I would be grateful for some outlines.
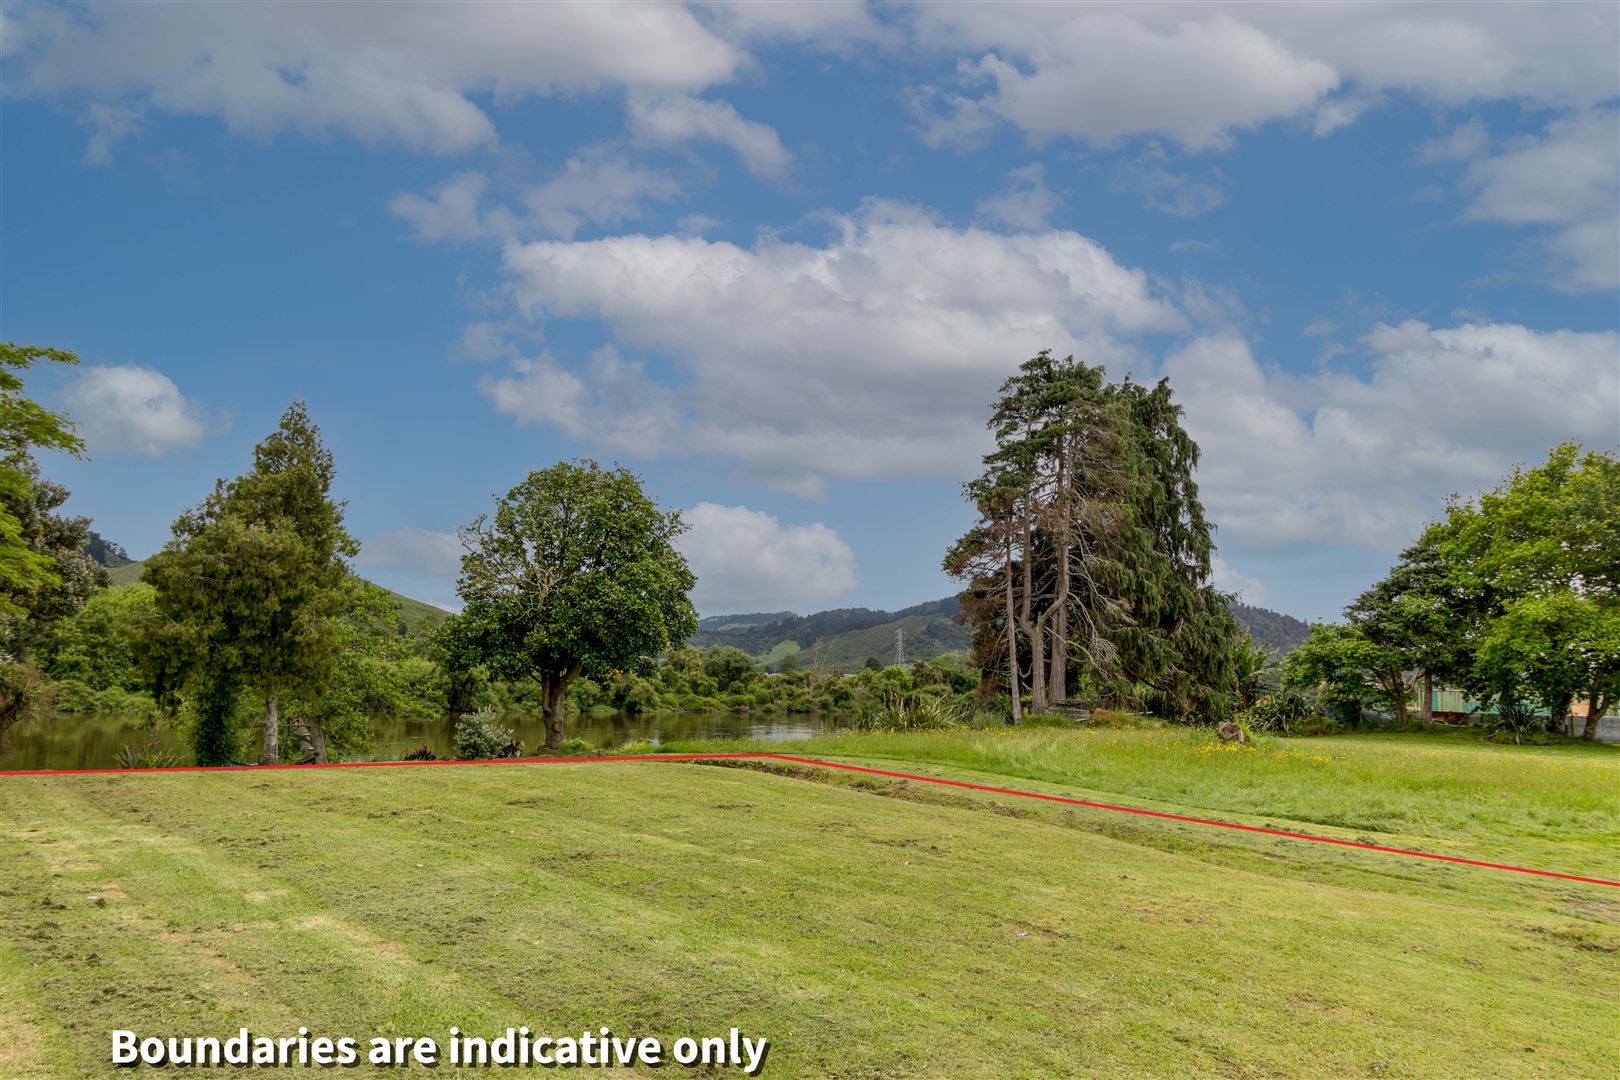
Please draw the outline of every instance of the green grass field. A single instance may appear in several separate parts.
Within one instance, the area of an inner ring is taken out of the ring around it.
[[[1611,1076],[1620,1073],[1620,891],[849,774],[663,762],[3,779],[0,793],[0,1076],[104,1076],[112,1028],[159,1034],[295,1033],[442,1036],[451,1024],[493,1036],[513,1024],[562,1035],[605,1024],[620,1033],[769,1036],[768,1077],[1366,1076]],[[1183,731],[837,736],[792,746],[794,752],[1620,879],[1620,757],[1611,748],[1520,748],[1415,736],[1294,740],[1227,752]]]

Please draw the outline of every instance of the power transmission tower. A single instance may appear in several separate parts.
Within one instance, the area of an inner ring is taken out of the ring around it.
[[[896,643],[897,665],[902,667],[906,665],[904,636],[903,629],[897,629],[896,634]]]

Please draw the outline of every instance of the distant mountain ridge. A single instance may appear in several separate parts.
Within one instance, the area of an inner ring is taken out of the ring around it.
[[[952,620],[961,607],[954,596],[892,612],[865,608],[829,609],[805,617],[789,612],[776,616],[754,615],[719,615],[702,620],[698,631],[687,642],[704,647],[731,645],[773,664],[789,654],[804,653],[806,662],[852,670],[862,665],[869,656],[891,665],[897,656],[896,632],[903,633],[906,659],[925,659],[969,646],[968,632]]]
[[[961,606],[954,596],[892,612],[863,608],[838,608],[803,616],[791,612],[716,615],[703,618],[688,643],[699,647],[734,646],[769,664],[776,664],[789,654],[802,654],[801,662],[854,670],[871,657],[886,665],[895,663],[902,637],[906,660],[929,659],[942,653],[966,649],[970,643],[968,631],[954,620]],[[1235,602],[1230,605],[1234,617],[1256,642],[1282,655],[1302,643],[1310,630],[1308,623],[1279,612]]]
[[[731,630],[776,623],[797,617],[796,613],[788,610],[774,613],[755,613],[711,616],[699,620],[699,631],[718,631]]]

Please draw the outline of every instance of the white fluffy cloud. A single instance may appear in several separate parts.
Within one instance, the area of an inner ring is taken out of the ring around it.
[[[438,188],[431,199],[414,193],[398,193],[389,203],[390,212],[411,225],[418,238],[428,241],[468,241],[491,236],[492,228],[485,220],[482,202],[488,181],[482,174],[469,172],[458,174]]]
[[[410,224],[418,238],[427,241],[467,241],[492,238],[523,238],[539,235],[571,237],[586,226],[615,226],[641,216],[646,202],[671,198],[681,190],[679,184],[667,173],[634,162],[616,147],[596,144],[569,158],[557,173],[544,182],[514,192],[518,209],[488,197],[489,179],[476,171],[457,174],[427,197],[407,192],[396,194],[389,204],[390,212]]]
[[[1010,60],[990,51],[968,70],[972,78],[989,82],[994,90],[974,103],[1021,127],[1036,139],[1071,135],[1104,144],[1124,136],[1146,133],[1163,134],[1194,150],[1225,145],[1233,129],[1254,127],[1273,118],[1303,113],[1339,83],[1331,66],[1294,52],[1253,26],[1222,16],[1155,27],[1119,12],[1067,9],[1073,16],[1055,23]],[[972,126],[981,123],[976,109],[970,115]]]
[[[1458,4],[1093,3],[927,2],[880,8],[844,3],[557,4],[336,3],[12,5],[3,19],[13,89],[125,110],[91,118],[93,156],[102,156],[143,108],[218,117],[233,130],[263,135],[285,130],[340,134],[448,154],[497,141],[496,127],[481,102],[609,89],[630,92],[634,124],[654,140],[716,139],[730,145],[760,175],[778,176],[789,159],[774,131],[717,102],[691,96],[727,82],[757,62],[747,49],[793,42],[826,51],[874,50],[888,63],[920,48],[962,59],[963,86],[931,95],[946,106],[926,119],[932,139],[977,135],[994,123],[1011,122],[1037,138],[1068,136],[1100,142],[1157,133],[1193,150],[1223,146],[1234,133],[1282,118],[1309,120],[1320,134],[1340,127],[1396,92],[1451,106],[1471,101],[1518,100],[1550,108],[1588,107],[1615,97],[1616,10],[1611,4]]]
[[[1182,329],[1186,320],[1139,272],[1120,265],[1098,244],[1074,232],[1010,235],[948,226],[912,207],[872,202],[854,216],[836,219],[834,235],[823,245],[761,241],[751,248],[689,236],[623,236],[580,242],[508,243],[504,258],[515,303],[529,318],[586,318],[602,321],[619,346],[674,360],[681,379],[662,400],[642,394],[634,426],[643,440],[737,458],[780,487],[814,493],[821,477],[959,475],[982,450],[984,406],[1016,361],[1045,347],[1123,363],[1135,355],[1120,339],[1139,332]],[[484,388],[504,412],[558,427],[579,422],[581,438],[598,438],[599,424],[567,420],[560,402],[622,395],[635,382],[618,361],[573,374],[545,360],[528,362]]]
[[[642,216],[644,201],[672,198],[680,189],[675,180],[663,172],[632,162],[623,154],[607,147],[594,147],[570,159],[559,174],[525,192],[522,201],[536,223],[545,233],[570,238],[585,225],[615,225]]]
[[[1267,593],[1262,581],[1239,570],[1218,553],[1211,560],[1212,577],[1215,587],[1223,592],[1236,594],[1241,601],[1252,606],[1265,606]]]
[[[1046,186],[1043,165],[1033,164],[1010,171],[1006,188],[997,194],[979,201],[975,209],[980,216],[997,222],[1009,228],[1022,231],[1038,231],[1046,228],[1050,217],[1062,203],[1061,198]]]
[[[453,153],[496,140],[495,125],[471,98],[490,93],[498,100],[618,87],[666,91],[694,91],[729,79],[748,58],[738,47],[720,38],[684,6],[633,1],[619,4],[491,4],[421,3],[105,4],[73,9],[34,5],[9,10],[6,19],[7,52],[16,86],[43,95],[75,94],[178,112],[219,117],[233,130],[264,135],[283,130],[343,133],[368,142],[389,142],[431,152]]]
[[[200,404],[183,396],[171,378],[151,368],[130,364],[106,366],[88,366],[78,371],[67,392],[68,411],[80,425],[81,432],[91,450],[128,453],[157,458],[176,448],[197,445],[206,435],[205,411]]]
[[[1515,141],[1496,155],[1476,158],[1466,172],[1465,183],[1474,194],[1467,216],[1476,220],[1547,227],[1545,244],[1555,282],[1574,290],[1612,290],[1620,285],[1620,112],[1608,107],[1553,120],[1543,136]],[[1467,149],[1466,129],[1458,129],[1465,141],[1462,148]]]
[[[1348,543],[1390,552],[1411,539],[1424,521],[1437,515],[1442,496],[1494,484],[1515,463],[1537,461],[1558,440],[1579,439],[1594,447],[1612,446],[1620,438],[1614,406],[1620,395],[1620,335],[1613,333],[1539,332],[1511,324],[1470,324],[1442,330],[1411,320],[1396,326],[1380,325],[1362,341],[1373,358],[1367,375],[1329,372],[1301,376],[1263,369],[1243,341],[1234,337],[1199,338],[1168,358],[1163,369],[1186,409],[1186,424],[1201,446],[1200,488],[1222,538],[1250,549],[1298,543]]]
[[[629,112],[631,131],[641,141],[664,146],[674,146],[693,141],[713,141],[726,145],[738,156],[750,172],[765,178],[780,178],[786,174],[792,159],[775,130],[764,124],[745,119],[728,103],[700,99],[687,95],[656,95],[634,94],[630,97]]]
[[[755,610],[820,607],[852,590],[856,585],[854,552],[838,533],[824,524],[786,525],[773,516],[759,510],[704,502],[682,512],[689,529],[677,544],[698,578],[693,601],[706,614]],[[459,575],[463,544],[455,534],[415,528],[400,528],[365,540],[357,564],[402,569],[441,583],[453,583]]]
[[[784,525],[773,515],[741,506],[727,506],[704,502],[682,513],[690,528],[678,543],[698,579],[693,602],[704,614],[815,608],[848,593],[856,584],[854,552],[837,532],[823,524]]]
[[[454,582],[459,574],[463,548],[456,534],[413,528],[400,528],[365,540],[356,562],[362,565],[401,567],[441,581]]]
[[[926,129],[934,139],[973,138],[997,120],[1016,124],[1038,140],[1063,135],[1103,143],[1125,136],[1158,133],[1194,150],[1223,146],[1236,131],[1287,118],[1310,119],[1319,135],[1342,127],[1395,91],[1447,105],[1513,98],[1552,108],[1582,107],[1614,97],[1616,14],[1613,5],[1163,3],[1028,4],[952,2],[914,5],[917,36],[939,48],[961,51],[975,58],[963,67],[964,89],[947,97],[945,111],[926,117]]]
[[[680,417],[671,392],[648,379],[639,364],[624,361],[614,348],[596,349],[581,375],[565,369],[550,356],[514,359],[506,375],[482,377],[478,387],[500,413],[514,417],[519,425],[532,424],[548,426],[607,450],[641,457],[656,457],[677,449],[674,438],[680,426]]]

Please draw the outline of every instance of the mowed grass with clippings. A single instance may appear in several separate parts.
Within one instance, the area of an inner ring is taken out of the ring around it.
[[[558,1036],[608,1024],[617,1034],[768,1036],[766,1077],[1368,1076],[1609,1076],[1620,1072],[1620,889],[1534,878],[810,768],[654,762],[0,778],[0,1076],[108,1076],[111,1029],[163,1036],[230,1033],[443,1036],[450,1026],[491,1036],[517,1024]],[[1207,751],[1177,732],[1030,732],[838,737],[792,746],[792,752],[1116,801],[1451,852],[1498,844],[1500,860],[1598,872],[1617,817],[1613,754],[1416,742],[1397,752],[1367,741],[1292,741],[1243,752]],[[1471,768],[1490,776],[1485,786],[1444,778]],[[1157,753],[1162,771],[1134,764]]]

